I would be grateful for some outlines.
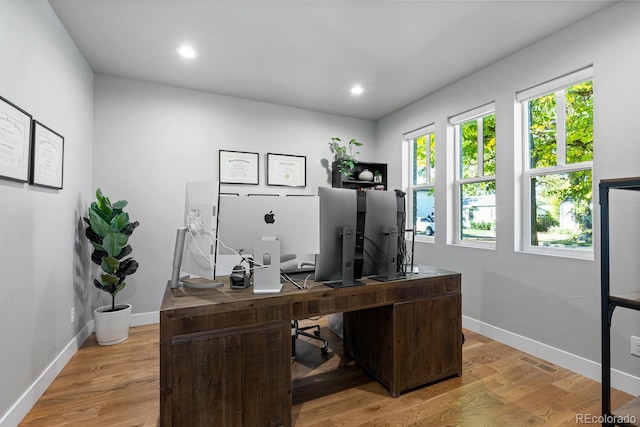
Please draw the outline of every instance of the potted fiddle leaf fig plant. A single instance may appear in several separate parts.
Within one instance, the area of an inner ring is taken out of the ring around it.
[[[330,143],[329,141],[330,150],[334,155],[334,163],[342,175],[347,178],[353,174],[353,169],[356,163],[356,157],[360,154],[359,150],[354,152],[354,147],[359,147],[363,145],[363,143],[358,141],[354,138],[349,141],[347,145],[341,145],[341,139],[337,137],[332,137]]]
[[[127,339],[130,322],[131,304],[115,304],[115,297],[126,285],[125,278],[138,270],[138,262],[130,256],[132,249],[128,239],[139,225],[139,221],[131,222],[128,213],[123,210],[127,205],[127,201],[123,200],[113,203],[98,188],[96,192],[96,201],[92,202],[84,219],[87,225],[85,234],[94,248],[90,259],[101,268],[100,279],[94,279],[93,285],[97,288],[110,294],[112,304],[94,309],[96,337],[99,344],[104,345],[116,344]]]

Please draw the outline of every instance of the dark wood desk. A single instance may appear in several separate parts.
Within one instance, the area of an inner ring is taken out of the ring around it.
[[[462,374],[461,274],[426,267],[421,273],[406,279],[389,282],[365,281],[366,285],[335,290],[320,283],[310,283],[307,290],[298,290],[293,285],[285,284],[280,294],[254,295],[251,290],[231,290],[227,282],[224,288],[205,290],[167,288],[163,299],[160,316],[160,426],[251,426],[291,426],[291,320],[344,311],[344,351],[389,390],[392,396],[441,379]]]

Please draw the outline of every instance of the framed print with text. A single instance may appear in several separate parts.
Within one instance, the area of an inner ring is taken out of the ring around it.
[[[238,184],[259,185],[259,153],[235,151],[219,150],[219,182],[222,184]]]
[[[33,123],[32,140],[32,151],[31,155],[32,159],[30,183],[33,185],[57,189],[63,189],[64,145],[64,137],[34,119]]]
[[[31,126],[32,116],[28,113],[0,96],[0,178],[23,182],[27,182],[29,177],[29,165],[31,142]]]
[[[306,187],[306,156],[289,155],[281,154],[267,153],[267,185],[275,186]]]

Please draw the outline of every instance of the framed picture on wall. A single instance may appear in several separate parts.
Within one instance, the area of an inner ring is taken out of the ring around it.
[[[273,186],[306,187],[306,156],[302,156],[281,154],[267,153],[267,185]]]
[[[64,145],[64,137],[36,120],[33,121],[32,139],[31,170],[30,183],[33,185],[57,189],[63,189]]]
[[[259,153],[237,151],[219,150],[219,182],[222,184],[238,184],[259,185]]]
[[[0,97],[0,178],[21,182],[27,182],[29,175],[29,169],[31,133],[31,126],[32,116],[28,113],[4,98]]]

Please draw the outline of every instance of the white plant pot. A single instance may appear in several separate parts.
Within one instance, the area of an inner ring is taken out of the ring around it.
[[[101,307],[94,309],[95,329],[96,337],[98,344],[103,346],[112,345],[125,341],[127,339],[130,325],[130,319],[132,306],[129,304],[116,304],[117,311],[110,312],[111,305]]]

